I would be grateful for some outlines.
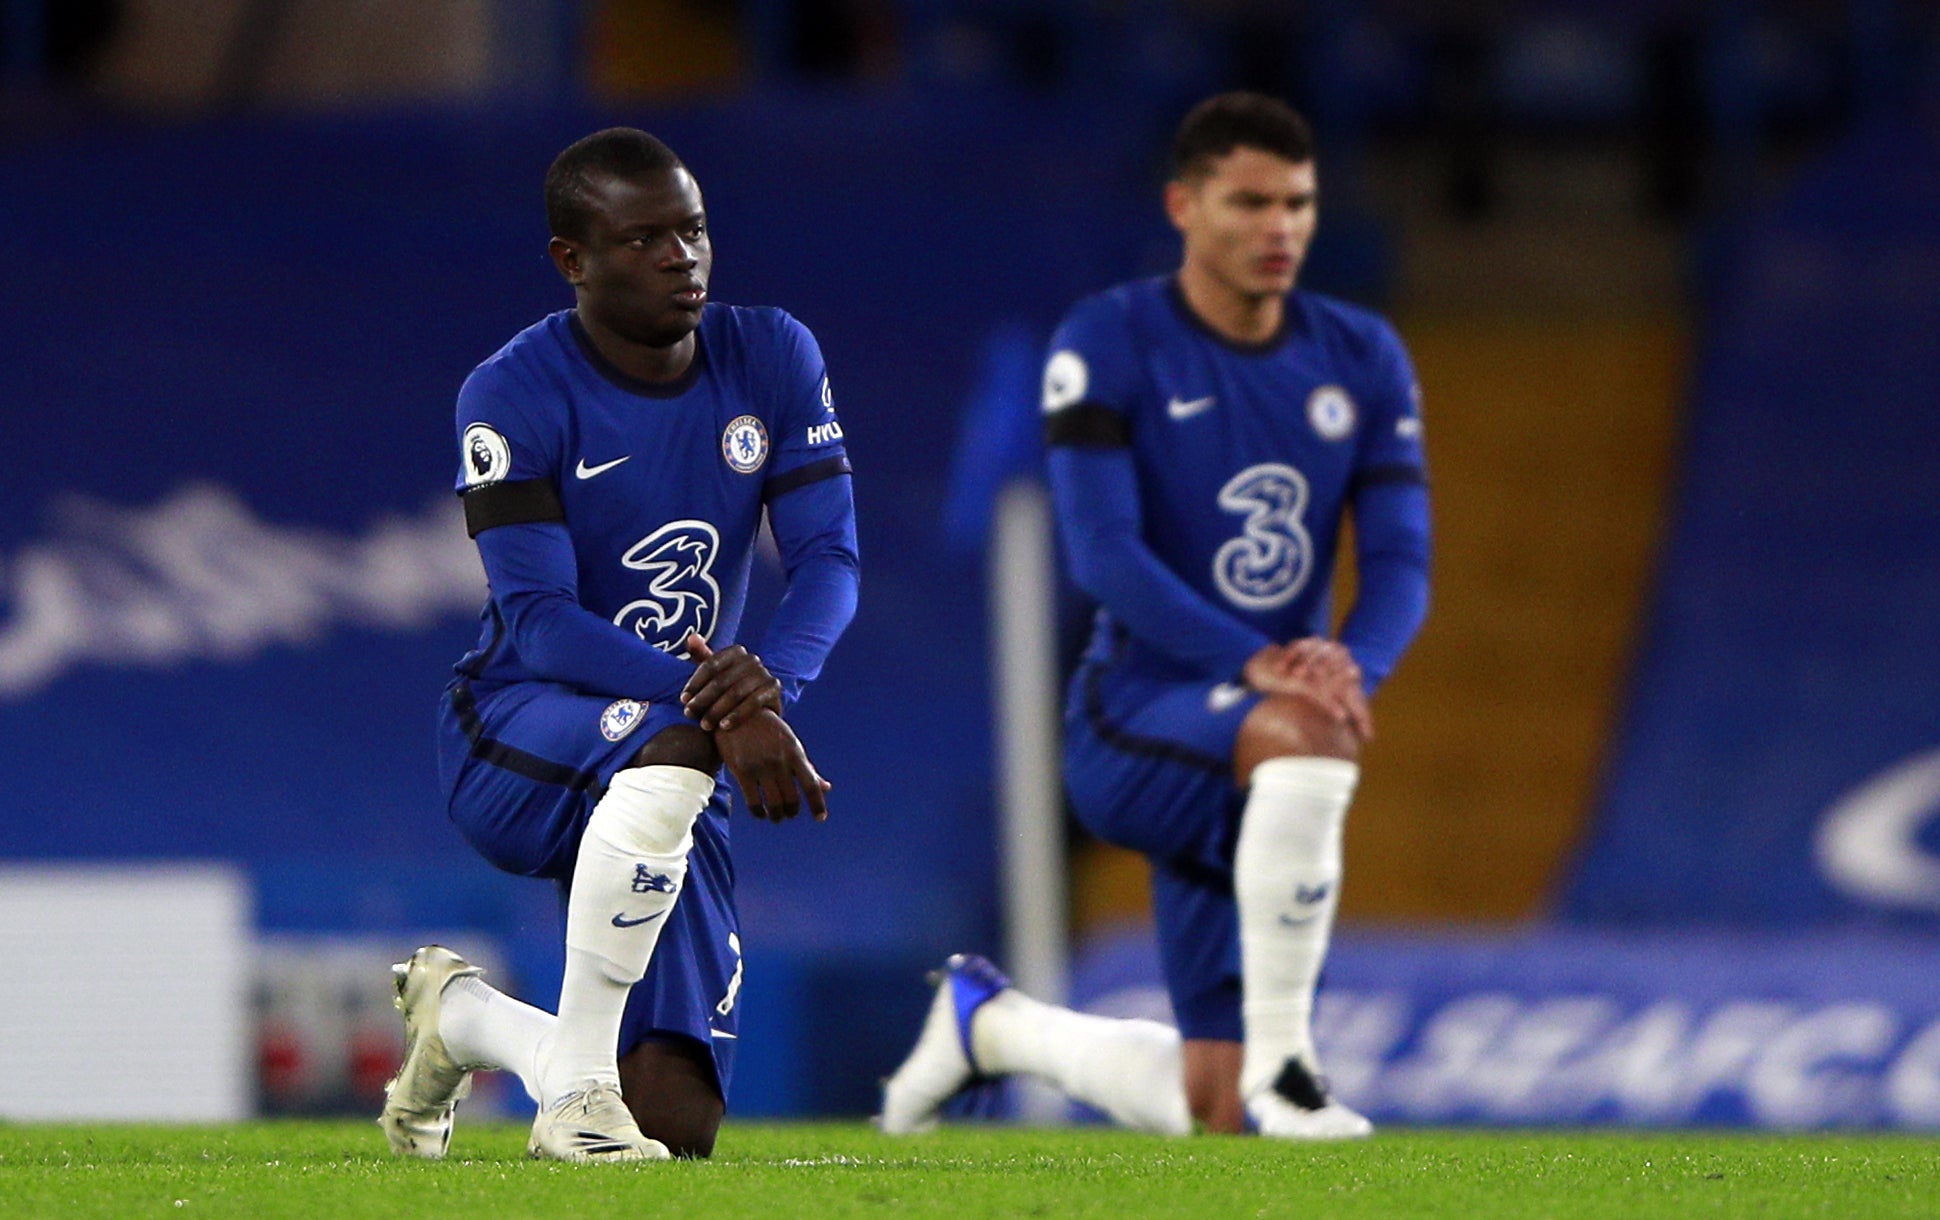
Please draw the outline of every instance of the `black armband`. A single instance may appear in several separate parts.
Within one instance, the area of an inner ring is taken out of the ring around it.
[[[1427,480],[1425,472],[1421,467],[1409,464],[1392,464],[1365,468],[1355,473],[1351,479],[1351,492],[1356,493],[1366,488],[1390,484],[1401,484],[1426,485]]]
[[[767,480],[763,489],[763,501],[767,502],[798,488],[829,478],[852,473],[851,463],[846,456],[837,455],[807,464],[774,476]]]
[[[465,490],[462,494],[468,536],[475,538],[487,529],[514,524],[564,522],[565,516],[557,491],[549,480],[541,478],[488,484]]]
[[[1124,448],[1131,444],[1130,429],[1124,417],[1114,410],[1096,403],[1085,402],[1053,412],[1045,418],[1045,442],[1048,447],[1069,446],[1096,448]]]

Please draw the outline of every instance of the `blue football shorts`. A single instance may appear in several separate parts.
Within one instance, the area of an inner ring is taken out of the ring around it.
[[[589,695],[553,683],[523,682],[483,690],[462,678],[447,688],[439,713],[438,754],[451,819],[464,837],[494,866],[511,873],[555,880],[564,905],[586,821],[610,781],[654,735],[676,724],[691,724],[677,707]],[[709,1049],[724,1098],[731,1078],[738,1029],[741,959],[728,832],[729,792],[725,776],[717,775],[715,792],[694,826],[686,884],[660,935],[648,972],[630,993],[617,1050],[623,1056],[645,1041],[684,1037]]]
[[[1263,696],[1230,683],[1166,680],[1129,674],[1107,663],[1087,660],[1073,677],[1066,704],[1064,762],[1066,788],[1079,820],[1099,839],[1143,853],[1151,862],[1155,923],[1165,980],[1180,1033],[1188,1039],[1243,1040],[1239,932],[1231,873],[1244,794],[1233,779],[1233,757],[1241,723]]]

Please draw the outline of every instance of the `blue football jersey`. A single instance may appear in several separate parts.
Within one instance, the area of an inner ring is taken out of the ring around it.
[[[1342,634],[1373,682],[1389,670],[1425,613],[1427,521],[1419,394],[1410,360],[1393,328],[1371,312],[1304,290],[1288,297],[1281,333],[1260,345],[1240,345],[1217,334],[1190,311],[1174,279],[1132,282],[1083,300],[1072,309],[1052,340],[1042,388],[1053,489],[1073,575],[1103,603],[1091,653],[1157,676],[1229,678],[1265,644],[1331,633],[1329,592],[1343,516],[1354,505],[1361,539],[1363,621]],[[1404,489],[1398,498],[1384,499],[1376,488]],[[1132,479],[1116,478],[1128,454]]]
[[[459,492],[550,488],[572,549],[569,600],[619,632],[578,625],[577,633],[508,629],[510,596],[525,582],[516,551],[493,552],[495,529],[478,534],[493,584],[479,646],[460,663],[459,671],[475,681],[560,680],[598,690],[600,668],[555,660],[559,648],[612,652],[610,671],[633,675],[606,693],[642,698],[670,697],[690,665],[652,665],[641,649],[679,655],[691,630],[718,648],[736,640],[764,506],[791,577],[811,553],[834,554],[850,582],[839,619],[799,648],[792,636],[763,657],[792,694],[816,669],[853,608],[854,521],[846,476],[850,468],[821,353],[808,329],[782,311],[708,304],[699,327],[694,361],[680,380],[663,384],[635,380],[603,358],[571,310],[555,313],[520,333],[470,375],[458,397]]]

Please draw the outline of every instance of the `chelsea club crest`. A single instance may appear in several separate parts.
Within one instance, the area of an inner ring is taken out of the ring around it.
[[[725,460],[732,469],[743,474],[753,473],[764,464],[769,448],[769,437],[761,420],[753,415],[743,415],[731,421],[722,434],[722,452]]]
[[[600,717],[600,730],[609,741],[619,742],[635,729],[644,717],[645,706],[637,701],[629,699],[619,699],[606,706]]]
[[[1328,441],[1341,441],[1353,432],[1356,422],[1356,408],[1353,400],[1341,386],[1329,384],[1321,386],[1314,390],[1307,400],[1307,413],[1311,426],[1320,437]]]

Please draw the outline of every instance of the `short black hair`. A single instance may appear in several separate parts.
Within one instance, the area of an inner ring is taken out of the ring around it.
[[[1304,164],[1314,159],[1314,144],[1311,130],[1305,119],[1289,105],[1273,97],[1254,92],[1229,92],[1203,100],[1184,117],[1173,138],[1169,170],[1174,180],[1187,180],[1209,173],[1212,162],[1243,146],[1274,154],[1294,164]]]
[[[630,178],[685,166],[667,144],[643,130],[616,126],[587,135],[561,151],[552,163],[545,178],[545,203],[548,223],[553,235],[573,240],[585,240],[590,218],[587,196],[592,182],[603,178]]]

